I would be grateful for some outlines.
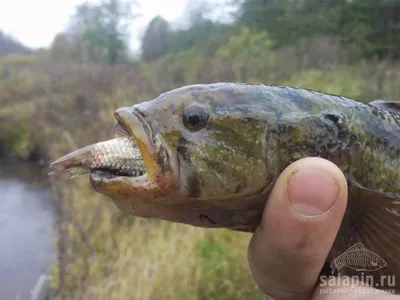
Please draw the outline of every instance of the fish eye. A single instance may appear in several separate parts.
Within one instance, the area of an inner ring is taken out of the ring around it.
[[[185,109],[182,114],[182,121],[185,127],[190,130],[193,131],[197,131],[205,127],[208,121],[209,117],[209,115],[205,107],[196,104],[193,105]]]

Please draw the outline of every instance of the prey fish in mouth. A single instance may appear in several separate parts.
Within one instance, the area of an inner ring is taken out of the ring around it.
[[[367,104],[348,98],[299,88],[229,83],[216,83],[183,87],[165,93],[153,100],[118,109],[115,113],[119,130],[119,138],[78,150],[63,157],[52,164],[57,172],[83,166],[85,170],[90,172],[90,182],[97,192],[110,196],[118,207],[124,211],[140,217],[155,218],[203,227],[225,228],[253,232],[259,224],[268,195],[281,172],[294,161],[307,157],[322,157],[336,164],[344,173],[348,183],[348,205],[343,222],[328,259],[328,263],[356,243],[361,241],[365,248],[379,255],[387,264],[387,268],[377,271],[400,276],[400,176],[400,104],[394,101],[377,101]],[[122,156],[97,164],[93,154],[103,145],[111,145],[127,141]]]
[[[110,177],[119,175],[132,176],[134,177],[143,175],[145,172],[145,167],[139,150],[134,139],[127,137],[118,137],[108,141],[101,142],[81,148],[62,157],[52,163],[50,167],[55,169],[50,174],[64,172],[71,174],[71,178],[97,170],[110,173]]]

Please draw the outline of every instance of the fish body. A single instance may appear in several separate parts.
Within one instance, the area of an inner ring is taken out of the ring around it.
[[[388,264],[377,272],[381,274],[400,274],[400,119],[396,105],[390,104],[390,112],[383,101],[367,104],[348,98],[299,88],[229,83],[209,84],[187,86],[167,92],[153,100],[139,103],[131,107],[121,107],[115,113],[115,117],[127,136],[135,140],[147,172],[138,177],[116,175],[111,172],[93,171],[90,176],[90,181],[95,190],[111,197],[119,208],[136,216],[156,218],[203,227],[225,228],[253,232],[258,225],[269,194],[278,177],[285,168],[296,160],[306,157],[322,157],[336,164],[343,172],[348,182],[348,206],[340,229],[328,259],[328,264],[354,244],[362,242],[365,247],[378,255]]]
[[[50,174],[61,172],[71,173],[71,178],[96,170],[107,170],[121,175],[134,176],[139,176],[145,174],[145,167],[139,150],[134,140],[129,137],[120,137],[111,140],[97,143],[85,147],[72,152],[60,158],[52,163],[50,167],[55,169]]]

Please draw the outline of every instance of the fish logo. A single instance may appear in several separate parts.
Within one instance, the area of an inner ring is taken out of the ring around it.
[[[333,274],[335,270],[340,271],[344,267],[346,267],[358,271],[375,271],[384,268],[387,264],[380,256],[373,252],[365,248],[362,243],[357,243],[349,248],[343,253],[332,261],[330,265]]]

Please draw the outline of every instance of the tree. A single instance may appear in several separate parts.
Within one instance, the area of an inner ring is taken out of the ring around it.
[[[138,5],[138,3],[133,1],[128,2],[124,2],[120,0],[104,0],[100,6],[102,27],[105,35],[105,48],[107,49],[108,61],[111,64],[116,63],[120,58],[126,54],[128,41],[127,41],[130,35],[128,29],[131,23],[139,15],[134,15],[132,12],[132,5]]]
[[[178,29],[189,29],[199,25],[210,19],[210,14],[212,11],[213,7],[209,0],[189,0],[185,7],[181,16],[178,22]]]
[[[300,39],[307,38],[317,35],[325,35],[338,37],[343,43],[349,46],[365,57],[377,56],[378,58],[393,57],[400,57],[400,0],[232,0],[241,1],[238,20],[241,25],[258,30],[267,31],[278,47],[289,44],[297,43]]]
[[[366,57],[376,57],[381,59],[387,57],[400,59],[400,0],[353,0],[347,4],[347,8],[342,11],[342,23],[340,29],[341,36],[346,43],[356,46],[360,54]]]
[[[128,47],[128,39],[130,35],[128,31],[129,27],[138,15],[133,14],[132,7],[138,5],[136,1],[110,0],[103,0],[97,4],[94,4],[86,2],[77,6],[74,16],[71,18],[67,33],[75,42],[75,46],[81,48],[80,52],[83,57],[80,60],[96,62],[105,61],[110,64],[114,64],[123,61],[127,55]]]
[[[170,30],[169,23],[164,19],[160,16],[156,16],[156,17],[152,19],[147,28],[143,37],[141,47],[142,56],[143,60],[148,61],[156,59],[167,53],[170,47]]]
[[[62,33],[58,33],[54,38],[50,47],[49,52],[50,55],[52,59],[59,61],[64,61],[73,58],[71,51],[72,46],[66,34]]]
[[[25,54],[30,54],[34,51],[25,46],[16,39],[13,37],[9,35],[7,35],[0,30],[0,56],[12,53]]]

